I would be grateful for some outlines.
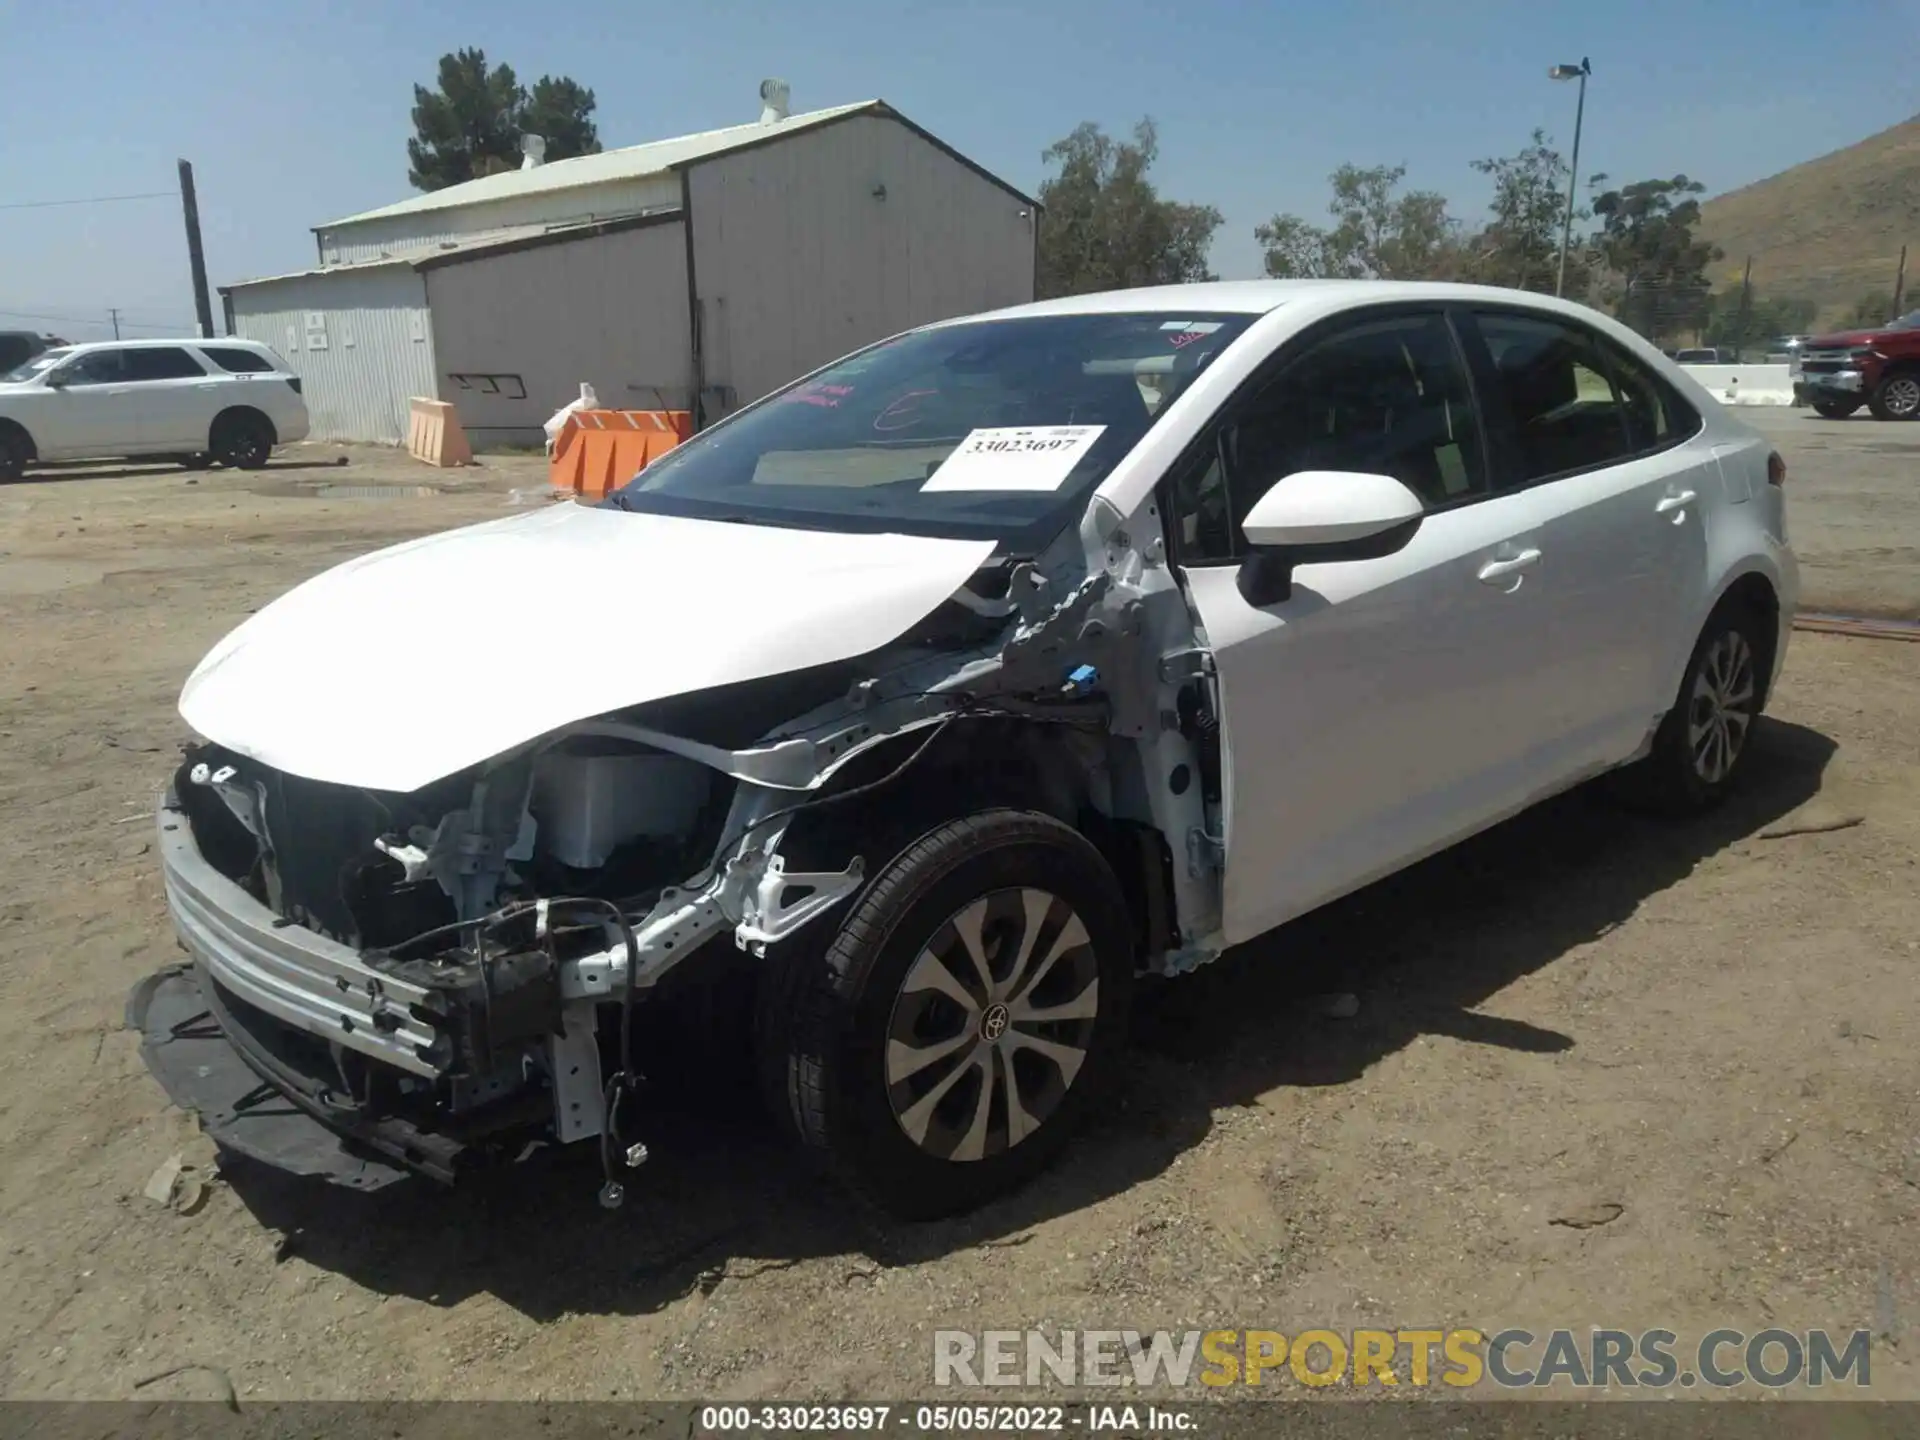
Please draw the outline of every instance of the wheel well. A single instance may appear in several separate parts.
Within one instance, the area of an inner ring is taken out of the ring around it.
[[[1077,830],[1100,852],[1118,879],[1133,917],[1137,953],[1143,960],[1171,948],[1176,927],[1172,909],[1171,853],[1156,827],[1110,817],[1095,804],[1096,772],[1106,761],[1105,736],[1076,726],[1012,718],[967,717],[953,721],[930,742],[922,732],[909,732],[875,747],[844,767],[826,794],[874,782],[905,762],[924,741],[927,748],[896,779],[845,805],[826,805],[796,818],[781,849],[791,870],[844,865],[850,849],[864,855],[869,876],[876,874],[913,840],[944,822],[987,809],[1003,807],[1041,812]]]
[[[1762,650],[1758,667],[1761,690],[1760,701],[1764,705],[1772,673],[1779,633],[1780,607],[1778,595],[1770,581],[1764,575],[1750,572],[1735,580],[1722,596],[1717,609],[1739,608],[1745,610],[1759,622],[1758,640]]]
[[[19,422],[9,419],[0,419],[0,435],[17,435],[26,443],[26,458],[30,460],[37,458],[37,448],[31,435]]]
[[[238,405],[228,407],[217,414],[211,425],[209,433],[210,441],[219,434],[222,427],[237,420],[256,421],[265,427],[272,443],[278,444],[277,429],[270,418],[263,412],[251,406]]]

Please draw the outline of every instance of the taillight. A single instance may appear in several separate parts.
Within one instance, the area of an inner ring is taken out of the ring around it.
[[[295,393],[301,393],[302,389],[302,382],[299,376],[287,376],[287,382]]]
[[[1767,465],[1767,483],[1773,486],[1783,488],[1787,477],[1787,466],[1781,455],[1777,451],[1769,454]]]

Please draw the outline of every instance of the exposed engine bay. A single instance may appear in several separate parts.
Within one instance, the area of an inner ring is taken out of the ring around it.
[[[1149,969],[1178,972],[1217,954],[1220,905],[1220,739],[1209,665],[1157,537],[1068,533],[1039,561],[994,560],[908,633],[869,656],[754,679],[581,720],[405,794],[301,777],[211,742],[190,748],[174,777],[161,829],[184,818],[186,835],[166,837],[169,892],[210,1009],[261,1044],[249,1062],[339,1130],[441,1180],[479,1156],[514,1159],[535,1132],[563,1143],[599,1136],[608,1204],[620,1203],[619,1169],[645,1157],[624,1129],[623,1101],[637,1079],[633,1018],[669,973],[718,947],[760,956],[847,899],[946,794],[1047,811],[1092,836],[1133,876],[1139,951]],[[199,911],[233,913],[197,865],[244,893],[284,942],[307,947],[295,964],[261,956]],[[1109,564],[1085,573],[1090,539]]]

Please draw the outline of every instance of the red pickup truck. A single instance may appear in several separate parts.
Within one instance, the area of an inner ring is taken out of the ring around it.
[[[1795,387],[1796,400],[1810,404],[1819,415],[1829,418],[1845,418],[1866,404],[1877,419],[1912,420],[1920,417],[1920,309],[1880,327],[1816,336],[1805,342]]]

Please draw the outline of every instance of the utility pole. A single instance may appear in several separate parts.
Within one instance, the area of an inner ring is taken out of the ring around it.
[[[1579,84],[1568,191],[1555,291],[1555,297],[1563,296],[1571,231],[1577,191],[1580,143],[1584,112],[1584,99],[1587,80],[1592,73],[1589,59],[1584,57],[1578,66],[1563,64],[1550,67],[1549,78],[1557,80],[1577,79]]]
[[[192,167],[188,160],[181,158],[178,162],[179,181],[199,334],[201,338],[213,338],[214,334],[211,306],[205,267],[200,226]]]
[[[119,320],[118,321],[119,309],[110,307],[109,313],[114,333],[114,339],[117,341],[121,338]]]
[[[1751,315],[1751,272],[1752,258],[1750,254],[1745,261],[1735,336],[1735,349],[1734,364],[1742,363],[1741,354],[1746,342]]]
[[[1897,318],[1901,315],[1905,289],[1905,278],[1908,247],[1903,244],[1900,255],[1893,297],[1893,318]]]

